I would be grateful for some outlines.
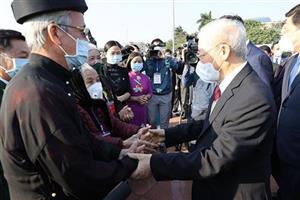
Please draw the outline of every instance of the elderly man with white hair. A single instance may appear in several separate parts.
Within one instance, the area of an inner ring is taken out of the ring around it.
[[[139,179],[152,175],[157,181],[168,180],[193,180],[192,199],[211,200],[218,200],[247,199],[251,200],[270,199],[269,179],[270,175],[270,159],[273,136],[273,129],[276,117],[275,104],[270,91],[246,61],[246,31],[242,24],[233,20],[219,19],[208,24],[201,29],[199,35],[198,54],[200,61],[197,66],[196,71],[203,81],[218,83],[210,103],[208,114],[206,120],[181,125],[163,130],[151,130],[147,140],[165,143],[167,147],[193,140],[197,140],[194,151],[190,153],[172,153],[147,155],[133,154],[129,156],[139,160],[139,165],[131,177]]]
[[[71,71],[86,62],[89,48],[85,33],[84,12],[88,9],[84,0],[50,0],[13,0],[12,7],[17,22],[23,24],[27,41],[32,50],[29,62],[9,83],[5,92],[1,107],[0,138],[0,155],[5,177],[8,183],[11,200],[60,199],[68,200],[75,199],[101,199],[122,180],[126,180],[137,166],[137,162],[127,157],[125,151],[109,143],[96,139],[89,134],[82,123],[76,106],[72,88],[70,84]]]

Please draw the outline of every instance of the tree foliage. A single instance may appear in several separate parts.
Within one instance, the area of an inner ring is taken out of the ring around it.
[[[255,44],[270,44],[279,40],[280,35],[280,31],[282,27],[282,23],[275,23],[271,25],[267,26],[264,24],[260,22],[253,20],[245,20],[245,25],[247,33],[248,39],[252,41]],[[180,26],[179,26],[175,28],[175,49],[181,46],[186,42],[186,36],[189,34]],[[198,24],[198,30],[199,30],[205,25],[213,20],[211,11],[207,12],[209,13],[204,13],[200,14],[200,19],[198,19],[196,23]],[[166,43],[166,48],[171,49],[172,49],[172,40],[168,40]],[[196,33],[193,34],[196,35]]]
[[[187,32],[183,30],[184,29],[180,26],[179,26],[175,28],[175,49],[181,46],[186,42],[186,38]],[[172,40],[168,40],[166,44],[166,48],[172,50]]]
[[[205,25],[215,19],[212,18],[212,13],[210,10],[209,13],[201,13],[200,15],[200,19],[198,19],[196,23],[200,25],[198,25],[198,30],[199,30]]]
[[[245,25],[248,37],[248,39],[254,43],[255,44],[270,44],[278,40],[280,36],[279,29],[271,27],[268,27],[263,24],[260,22],[253,20],[245,20]]]

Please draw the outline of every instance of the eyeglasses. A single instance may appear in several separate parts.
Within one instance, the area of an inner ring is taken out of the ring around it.
[[[204,52],[206,53],[201,54],[199,53],[199,49],[198,51],[196,55],[197,55],[197,56],[200,60],[204,57],[211,51],[218,47],[220,45],[226,45],[228,44],[221,43],[219,44],[218,44],[212,48],[206,51]],[[229,44],[228,46],[231,48],[231,47]]]
[[[211,51],[217,47],[218,46],[216,46],[212,48],[207,51],[205,51],[205,53],[200,54],[199,51],[198,49],[197,56],[200,60],[204,57]]]
[[[68,25],[64,24],[58,24],[56,25],[63,26],[76,29],[79,30],[80,34],[84,37],[88,37],[87,36],[89,29],[85,27],[75,26]]]

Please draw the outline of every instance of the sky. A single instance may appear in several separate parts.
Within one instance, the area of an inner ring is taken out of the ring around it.
[[[99,47],[103,47],[106,42],[110,40],[116,40],[124,44],[130,42],[144,42],[149,43],[153,39],[158,37],[165,41],[172,38],[173,24],[173,0],[85,0],[89,8],[85,15],[85,20],[86,24],[90,29],[97,42]],[[200,18],[200,14],[211,11],[214,19],[226,14],[235,14],[239,15],[244,19],[263,17],[269,17],[272,21],[285,20],[284,14],[294,6],[298,4],[300,0],[221,0],[174,0],[175,10],[175,26],[182,26],[184,30],[189,33],[193,33],[197,31],[197,26],[196,21]],[[22,32],[22,26],[17,24],[12,14],[11,5],[12,0],[1,0],[0,13],[0,28],[14,29]]]

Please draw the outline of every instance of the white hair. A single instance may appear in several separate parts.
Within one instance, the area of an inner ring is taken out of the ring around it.
[[[233,52],[235,53],[236,57],[242,58],[244,60],[246,59],[247,45],[246,46],[247,40],[247,36],[245,28],[243,24],[235,20],[225,19],[217,19],[213,21],[202,27],[198,35],[199,41],[199,47],[203,47],[207,48],[207,50],[212,48],[219,44],[224,43],[228,44]]]
[[[99,50],[96,45],[95,45],[91,43],[89,43],[89,50],[98,50],[99,52]]]
[[[82,75],[83,77],[84,75],[87,71],[95,71],[97,74],[97,71],[87,63],[84,63],[82,66],[81,64],[80,71]]]
[[[40,15],[39,15],[30,19],[24,23],[24,34],[26,38],[26,41],[29,47],[33,50],[38,50],[42,48],[45,44],[48,35],[47,30],[47,26],[51,23],[59,24],[70,25],[71,18],[69,16],[70,11],[58,11],[56,12],[47,13]],[[63,29],[67,31],[67,27],[63,26],[62,27]]]

